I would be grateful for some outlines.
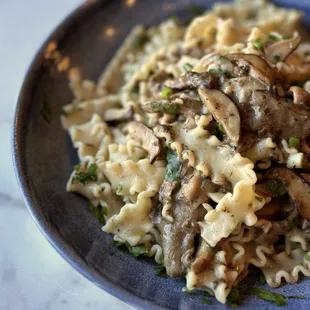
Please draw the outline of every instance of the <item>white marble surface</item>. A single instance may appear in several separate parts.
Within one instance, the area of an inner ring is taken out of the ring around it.
[[[81,0],[0,0],[0,91],[1,95],[0,108],[0,138],[1,142],[0,165],[0,304],[0,310],[62,310],[107,309],[120,310],[132,308],[104,292],[83,277],[58,255],[41,234],[29,214],[21,196],[14,174],[11,157],[11,132],[14,110],[19,90],[26,70],[36,50],[50,32],[71,10],[82,2]]]

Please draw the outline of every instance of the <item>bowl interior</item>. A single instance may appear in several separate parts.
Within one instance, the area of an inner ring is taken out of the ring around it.
[[[185,281],[157,277],[154,268],[155,264],[150,260],[137,260],[112,245],[110,236],[102,232],[100,225],[88,209],[86,200],[78,195],[66,192],[65,187],[73,165],[77,163],[77,156],[66,133],[62,129],[59,118],[61,107],[72,100],[72,95],[69,89],[66,74],[57,72],[51,61],[44,61],[43,51],[48,42],[55,41],[62,54],[70,57],[72,65],[80,67],[85,78],[96,80],[132,27],[137,23],[152,25],[157,23],[169,16],[179,14],[188,3],[210,8],[214,1],[199,0],[195,1],[168,1],[175,8],[170,11],[164,1],[144,0],[137,0],[133,7],[125,7],[125,1],[114,1],[98,1],[82,6],[63,22],[50,37],[38,53],[29,71],[22,89],[16,113],[13,144],[15,163],[19,180],[31,213],[47,238],[58,251],[78,270],[96,284],[122,300],[143,309],[167,308],[202,309],[207,307],[201,303],[202,295],[189,295],[181,292]],[[310,298],[309,290],[310,282],[305,280],[295,285],[286,285],[277,290],[287,295],[306,295]],[[274,306],[248,296],[240,308],[258,309],[268,306],[269,310]],[[305,25],[310,25],[310,6],[292,1],[275,1],[281,5],[297,6],[305,10]],[[289,306],[310,308],[310,300],[291,301]],[[109,37],[104,35],[105,30],[112,25],[116,31],[115,36]],[[253,278],[258,279],[254,272],[243,284],[244,289],[252,284]],[[43,116],[48,106],[51,110],[47,120]],[[213,309],[226,307],[214,301]]]

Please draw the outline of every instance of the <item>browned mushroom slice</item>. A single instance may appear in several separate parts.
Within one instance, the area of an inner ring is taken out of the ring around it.
[[[237,143],[239,141],[240,133],[240,118],[238,110],[234,103],[230,99],[230,98],[220,91],[215,89],[207,89],[199,88],[198,92],[201,99],[215,119],[223,126],[226,134],[232,141]]]
[[[261,218],[269,220],[273,220],[279,216],[281,209],[281,207],[279,203],[277,202],[270,202],[266,204],[265,204],[262,209],[261,209],[256,212],[256,216],[259,218]]]
[[[296,104],[309,104],[310,102],[310,95],[307,91],[300,87],[296,86],[292,86],[291,88],[290,86],[289,93],[290,91],[293,95],[293,103]]]
[[[162,235],[162,243],[164,255],[164,263],[168,275],[175,277],[179,277],[184,272],[191,262],[192,257],[195,251],[195,238],[199,232],[199,227],[198,222],[205,218],[206,210],[200,205],[208,200],[208,193],[215,190],[216,186],[209,180],[201,176],[200,173],[194,173],[190,167],[182,179],[181,188],[175,195],[171,191],[176,188],[174,185],[163,184],[160,195],[160,200],[163,199],[162,202],[165,202],[167,194],[171,196],[171,207],[169,211],[173,219],[173,222],[169,222],[164,219],[160,213],[157,218],[156,225]]]
[[[138,122],[130,122],[124,129],[135,139],[136,139],[141,143],[143,148],[148,151],[150,161],[153,162],[157,156],[161,153],[162,149],[159,139],[157,138],[152,130],[143,124]]]
[[[286,189],[289,195],[294,202],[299,212],[302,217],[309,221],[310,219],[310,186],[305,182],[291,170],[285,167],[281,167],[279,168],[275,168],[266,174],[268,179],[277,180],[281,181]]]
[[[274,75],[275,77],[273,70],[265,60],[258,56],[253,54],[234,53],[232,54],[228,54],[224,57],[234,62],[239,66],[242,67],[248,67],[249,71],[248,74],[253,77],[261,80],[267,84],[269,85],[273,85],[274,83]]]
[[[249,102],[240,104],[240,110],[242,121],[242,125],[245,130],[251,132],[259,132],[260,136],[270,133],[277,135],[279,138],[288,140],[291,137],[297,137],[301,139],[304,139],[308,137],[310,133],[310,110],[306,106],[293,104],[291,100],[284,98],[276,98],[268,91],[263,91],[259,90],[257,91],[253,91]]]
[[[301,140],[300,143],[300,150],[301,152],[310,156],[310,148],[308,142],[305,140]]]
[[[106,122],[118,121],[122,121],[130,119],[132,116],[133,112],[131,107],[127,108],[121,108],[123,109],[112,108],[105,111],[103,117]]]
[[[285,40],[281,40],[274,43],[266,47],[264,51],[265,53],[266,60],[271,63],[276,63],[280,61],[282,62],[297,48],[300,43],[301,39],[301,37],[296,33],[292,38]]]

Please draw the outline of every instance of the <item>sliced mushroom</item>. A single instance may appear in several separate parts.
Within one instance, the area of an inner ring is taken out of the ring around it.
[[[300,150],[301,152],[310,156],[310,149],[309,145],[306,140],[301,140],[300,143]]]
[[[308,173],[301,173],[301,175],[305,180],[309,185],[310,183],[310,174]]]
[[[226,134],[233,142],[238,143],[240,136],[240,118],[238,110],[236,106],[230,99],[230,98],[220,91],[215,89],[209,89],[199,88],[198,92],[201,99],[215,119],[223,126]]]
[[[210,246],[202,239],[200,245],[199,245],[196,257],[192,265],[192,270],[197,274],[201,273],[202,272],[210,265],[211,261],[215,254],[215,253],[214,249]]]
[[[272,169],[267,175],[268,179],[278,180],[282,182],[292,200],[294,201],[295,205],[299,212],[302,217],[309,221],[310,221],[310,186],[305,182],[291,170],[285,167],[280,167]]]
[[[132,117],[133,113],[132,107],[127,107],[129,108],[116,109],[118,108],[112,108],[105,111],[103,116],[104,120],[108,122],[117,121],[124,121],[129,119]]]
[[[252,92],[252,95],[249,101],[238,105],[242,120],[242,126],[246,131],[260,134],[260,136],[270,134],[274,134],[279,138],[288,140],[291,137],[297,137],[301,139],[304,139],[308,137],[310,133],[310,110],[306,107],[302,105],[295,105],[291,100],[284,98],[277,98],[273,96],[273,94],[268,91],[257,90]]]
[[[289,92],[293,94],[293,103],[296,104],[309,104],[310,102],[310,95],[307,91],[300,87],[296,86],[292,86],[291,88],[290,86]]]
[[[195,238],[199,232],[198,222],[205,218],[206,210],[200,205],[208,200],[208,193],[215,190],[216,186],[209,180],[201,175],[198,171],[194,172],[193,168],[188,168],[186,172],[182,168],[181,177],[182,182],[179,182],[180,188],[177,193],[173,193],[177,187],[175,183],[165,181],[160,190],[160,200],[163,204],[169,202],[170,206],[169,214],[171,214],[172,222],[168,222],[165,218],[162,217],[162,212],[158,213],[155,223],[162,235],[162,241],[164,256],[164,263],[168,275],[175,277],[182,275],[190,263],[195,251]]]
[[[234,54],[229,54],[225,55],[225,58],[229,59],[230,61],[234,62],[240,67],[249,67],[249,69],[248,74],[254,78],[257,78],[269,85],[273,85],[274,83],[274,75],[275,77],[273,70],[265,60],[258,56],[253,54],[233,53]]]
[[[279,203],[277,202],[273,202],[273,201],[264,205],[262,209],[261,209],[256,212],[256,216],[259,218],[261,218],[269,220],[275,220],[280,213],[281,209],[281,207]]]
[[[266,47],[264,51],[267,62],[274,63],[281,61],[282,63],[298,46],[300,44],[301,38],[296,32],[293,37],[289,39],[285,40],[281,40],[274,43]]]
[[[152,130],[143,124],[138,122],[130,122],[124,129],[135,139],[136,139],[141,143],[143,148],[148,151],[150,161],[153,162],[156,158],[156,157],[160,155],[162,148],[159,139],[157,138]]]

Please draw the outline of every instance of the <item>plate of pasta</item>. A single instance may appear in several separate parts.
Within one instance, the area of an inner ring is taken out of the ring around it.
[[[289,1],[239,0],[233,2],[128,0],[87,2],[70,15],[47,40],[33,61],[23,86],[16,112],[13,141],[15,164],[19,181],[30,211],[44,234],[55,248],[81,273],[106,291],[140,309],[222,309],[226,305],[243,309],[273,308],[287,305],[292,309],[309,309],[310,303],[310,39],[307,28],[310,24],[310,6]]]

